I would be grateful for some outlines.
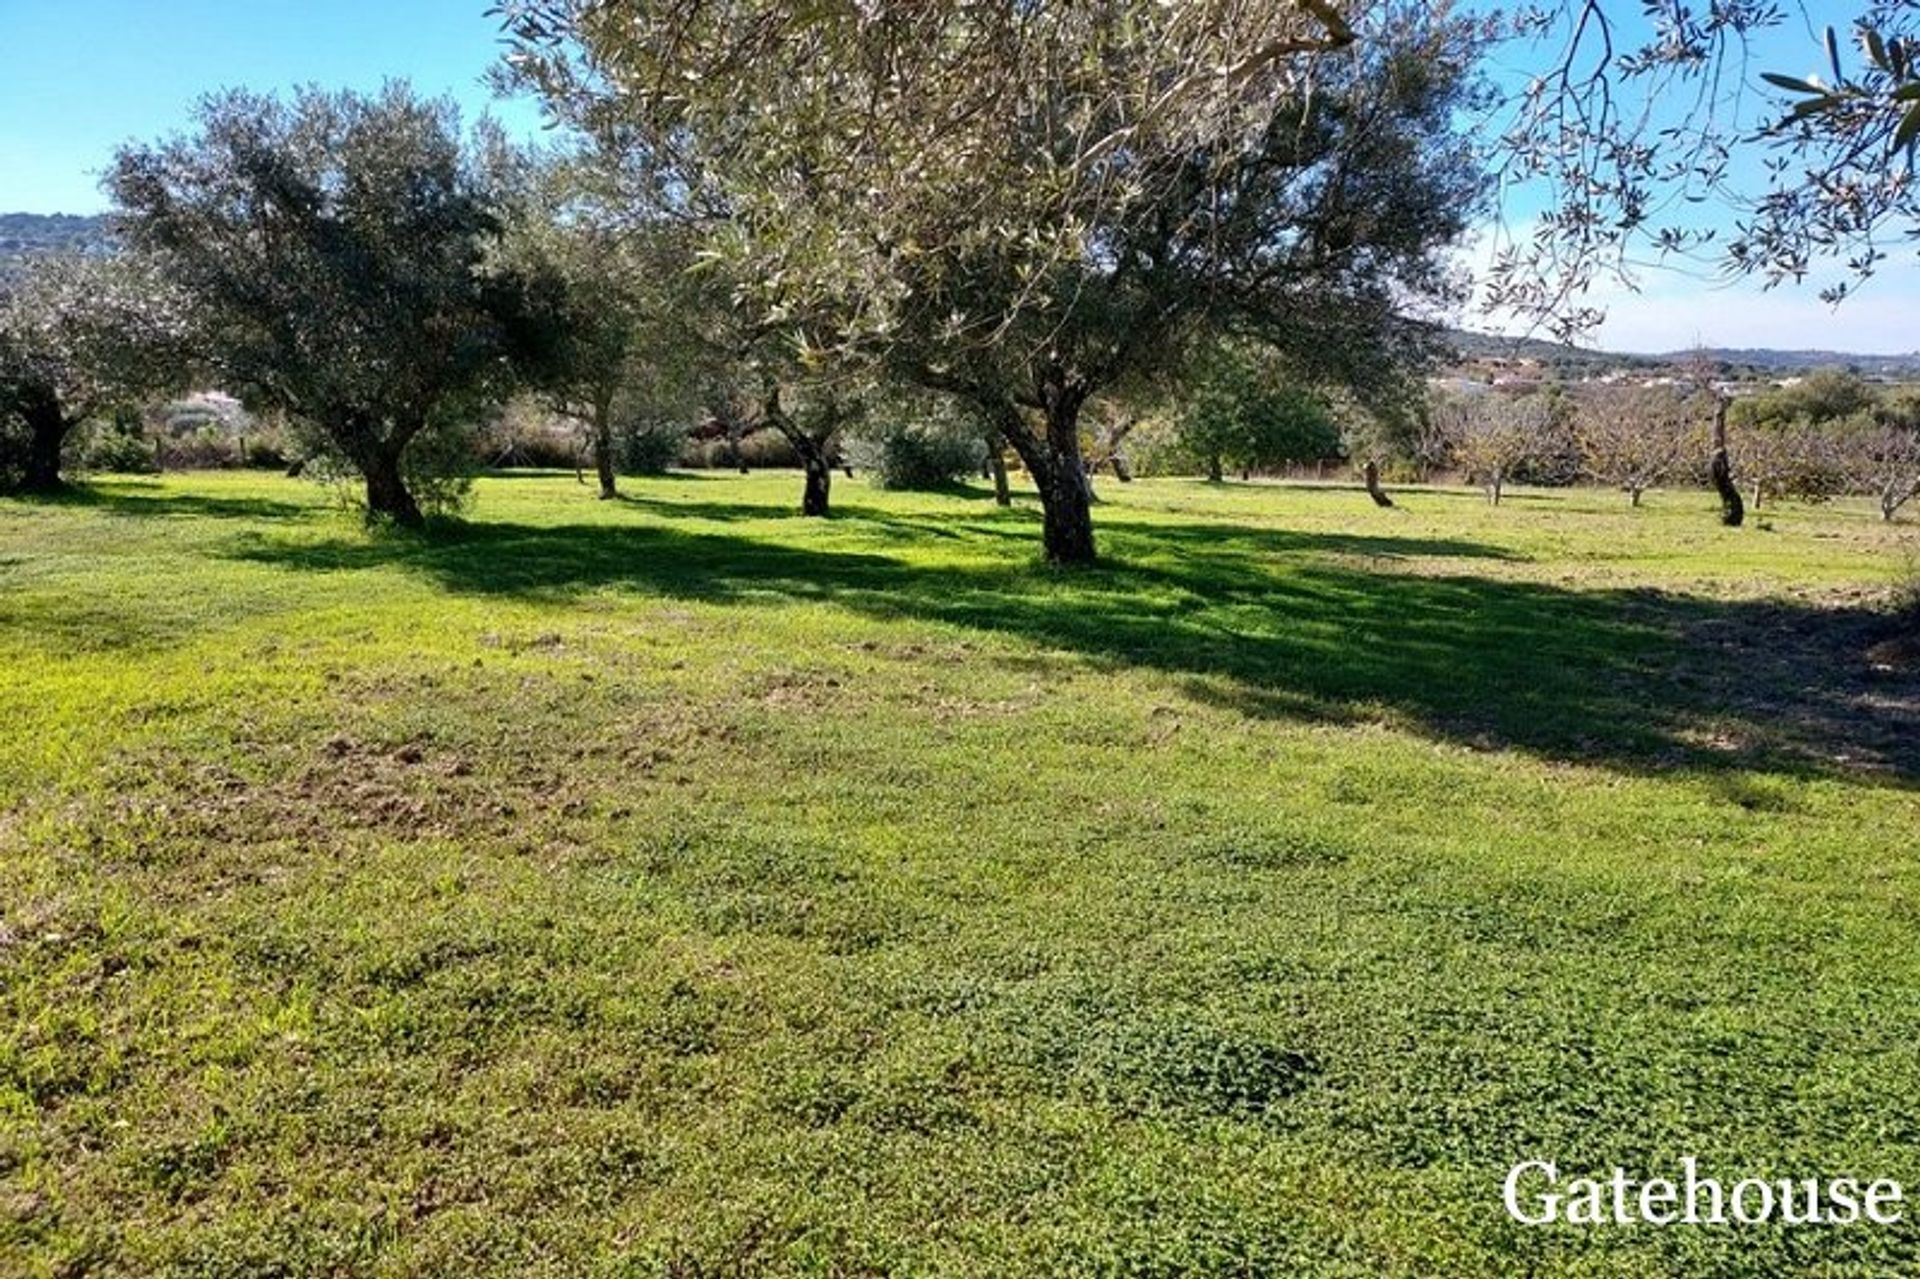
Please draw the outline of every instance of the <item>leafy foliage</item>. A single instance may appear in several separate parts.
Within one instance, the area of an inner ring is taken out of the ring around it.
[[[1287,380],[1284,368],[1258,347],[1231,343],[1217,345],[1200,363],[1188,390],[1180,420],[1181,439],[1189,456],[1217,479],[1223,464],[1238,469],[1267,469],[1334,456],[1341,450],[1341,435],[1325,403]]]
[[[154,443],[144,435],[138,414],[120,412],[109,422],[98,425],[86,436],[82,462],[86,470],[94,472],[133,474],[155,473],[159,470]]]
[[[897,396],[881,403],[851,434],[847,454],[850,463],[869,472],[876,487],[895,490],[939,490],[967,476],[978,474],[986,461],[987,447],[978,417],[952,402],[925,396]]]
[[[1500,152],[1508,181],[1545,183],[1552,197],[1531,238],[1502,247],[1489,292],[1494,305],[1540,318],[1563,340],[1597,323],[1600,314],[1577,299],[1603,273],[1623,274],[1636,251],[1709,258],[1725,273],[1797,282],[1824,265],[1840,267],[1845,278],[1822,289],[1822,297],[1836,302],[1887,259],[1887,239],[1911,239],[1920,228],[1920,191],[1912,168],[1920,122],[1920,12],[1909,0],[1858,0],[1841,30],[1826,26],[1813,52],[1826,68],[1811,78],[1762,69],[1750,80],[1751,41],[1768,33],[1811,26],[1809,7],[1772,0],[1727,0],[1704,6],[1650,3],[1629,14],[1600,0],[1561,0],[1520,11],[1516,32],[1551,64],[1515,99]],[[1730,234],[1687,213],[1707,201],[1735,213]]]
[[[1777,427],[1797,421],[1820,424],[1872,410],[1878,402],[1874,388],[1858,375],[1842,369],[1828,367],[1815,370],[1789,384],[1768,392],[1736,400],[1729,412],[1730,421],[1736,425]]]
[[[617,422],[614,431],[615,461],[620,473],[632,475],[661,475],[678,462],[687,443],[688,433],[684,426],[670,421],[641,417],[629,417]]]
[[[0,298],[0,488],[13,484],[45,489],[58,484],[61,453],[71,433],[84,422],[176,386],[186,375],[185,315],[182,301],[140,261],[124,258],[57,256],[35,259]]]
[[[1401,323],[1407,306],[1450,295],[1453,282],[1438,254],[1476,211],[1482,186],[1472,149],[1456,133],[1456,108],[1472,96],[1481,29],[1423,6],[1381,3],[1349,16],[1324,3],[996,7],[963,5],[813,6],[677,3],[616,8],[581,0],[528,0],[502,7],[516,40],[511,74],[608,147],[665,174],[649,190],[708,229],[705,246],[750,314],[814,362],[858,365],[970,400],[1020,456],[1041,491],[1050,557],[1084,561],[1094,554],[1077,418],[1092,395],[1179,353],[1198,326],[1256,328],[1329,381],[1363,382],[1423,350],[1427,332]]]
[[[200,351],[222,385],[260,406],[283,411],[341,464],[365,478],[369,513],[412,525],[422,517],[408,478],[419,481],[460,450],[443,445],[508,394],[533,334],[531,305],[522,279],[489,266],[502,230],[498,140],[485,133],[464,140],[453,104],[420,99],[400,83],[371,96],[303,89],[289,102],[233,90],[201,101],[196,134],[122,150],[108,178],[127,238],[192,302]],[[431,433],[436,443],[407,458],[415,441]]]
[[[582,152],[529,155],[515,170],[510,224],[500,258],[533,282],[541,294],[540,339],[530,376],[554,410],[584,427],[600,476],[603,497],[614,496],[614,471],[638,466],[642,473],[664,468],[678,450],[669,433],[651,424],[690,416],[703,366],[714,358],[702,281],[692,278],[692,239],[686,228],[662,219],[636,221],[618,205],[618,176]]]

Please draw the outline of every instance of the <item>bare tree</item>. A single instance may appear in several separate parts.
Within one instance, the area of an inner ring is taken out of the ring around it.
[[[1542,454],[1554,424],[1552,409],[1544,395],[1511,396],[1497,393],[1473,396],[1450,396],[1440,399],[1432,409],[1432,421],[1447,441],[1450,460],[1483,488],[1491,505],[1499,506],[1509,478],[1528,461]]]
[[[1586,473],[1599,482],[1616,486],[1629,495],[1632,506],[1639,507],[1644,492],[1668,480],[1705,437],[1703,405],[1698,395],[1689,396],[1672,387],[1594,386],[1582,388],[1574,398],[1572,429]]]
[[[1848,490],[1847,460],[1852,448],[1845,442],[1842,428],[1832,424],[1815,425],[1802,418],[1788,422],[1752,426],[1743,432],[1736,479],[1747,486],[1750,508],[1757,511],[1769,497],[1819,502]]]
[[[1883,520],[1892,522],[1904,505],[1920,495],[1920,431],[1864,419],[1834,427],[1831,433],[1839,450],[1840,463],[1850,489],[1875,496]]]

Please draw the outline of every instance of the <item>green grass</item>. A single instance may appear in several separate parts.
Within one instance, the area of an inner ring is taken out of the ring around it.
[[[1920,1266],[1920,1229],[1522,1229],[1502,1214],[1499,1180],[1522,1157],[1657,1174],[1686,1153],[1727,1176],[1860,1174],[1920,1182],[1920,683],[1860,660],[1913,543],[1856,507],[1761,511],[1761,527],[1724,531],[1700,494],[1521,493],[1496,512],[1464,492],[1414,491],[1383,513],[1352,490],[1162,482],[1102,486],[1102,569],[1062,574],[1037,563],[1038,515],[983,495],[887,496],[843,481],[833,521],[798,520],[793,476],[632,481],[627,502],[595,504],[569,475],[486,480],[467,522],[417,538],[365,534],[309,485],[250,476],[103,481],[64,502],[0,504],[0,1275],[1883,1275]]]

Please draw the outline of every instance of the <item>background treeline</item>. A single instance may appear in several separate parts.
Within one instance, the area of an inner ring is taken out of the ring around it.
[[[1589,482],[1620,488],[1636,506],[1647,490],[1707,483],[1716,419],[1728,433],[1732,480],[1744,490],[1748,510],[1778,499],[1818,501],[1844,495],[1871,495],[1888,521],[1920,492],[1920,387],[1877,385],[1841,368],[1822,369],[1775,388],[1733,398],[1709,364],[1690,376],[1645,383],[1590,383],[1518,388],[1455,386],[1432,394],[1415,451],[1416,471],[1423,480],[1444,473],[1480,485],[1496,505],[1508,483],[1553,485]]]
[[[1726,502],[1873,494],[1889,520],[1920,488],[1914,398],[1826,370],[1767,395],[1735,399],[1710,361],[1678,378],[1436,389],[1429,376],[1456,352],[1430,314],[1459,298],[1447,255],[1489,195],[1485,159],[1458,130],[1485,32],[1448,14],[1409,9],[1310,84],[1276,50],[1298,47],[1293,10],[1223,10],[1219,28],[1152,10],[1115,27],[1065,11],[1010,25],[997,42],[941,45],[942,9],[878,25],[777,11],[753,33],[717,27],[692,44],[665,31],[514,32],[521,49],[501,78],[545,98],[567,141],[529,150],[398,83],[372,95],[304,89],[288,100],[233,90],[204,99],[192,132],[120,150],[104,180],[116,208],[105,225],[61,222],[0,281],[0,487],[49,491],[75,470],[222,465],[277,466],[350,484],[371,518],[411,527],[460,504],[479,468],[571,465],[613,499],[621,476],[681,466],[798,468],[802,513],[828,514],[834,475],[864,467],[883,485],[935,487],[977,474],[1007,503],[1016,479],[1039,497],[1049,558],[1091,560],[1096,477],[1362,472],[1375,503],[1392,505],[1379,479],[1466,477],[1498,502],[1509,484],[1607,483],[1631,495],[1712,475]],[[871,72],[874,40],[900,68],[931,58],[919,96],[895,98],[856,135],[832,126],[844,86]],[[679,57],[670,101],[623,94],[577,70],[588,51],[599,67]],[[723,53],[780,63],[747,103],[701,60]],[[1082,103],[1087,126],[1071,138],[1050,125],[1062,96]],[[1036,86],[1020,52],[1075,71]],[[804,25],[805,57],[777,38],[782,21]],[[1197,72],[1231,53],[1237,71],[1222,85]],[[1110,48],[1107,64],[1064,58],[1090,42]],[[979,119],[979,136],[947,138],[953,119]]]

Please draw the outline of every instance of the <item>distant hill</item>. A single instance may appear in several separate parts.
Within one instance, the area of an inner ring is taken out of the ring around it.
[[[1920,351],[1899,355],[1875,355],[1826,350],[1783,350],[1764,348],[1707,348],[1706,353],[1710,358],[1736,366],[1747,366],[1772,372],[1793,373],[1824,367],[1848,367],[1864,375],[1876,375],[1909,377],[1920,376]],[[1667,361],[1682,359],[1688,353],[1676,353],[1657,358]]]
[[[66,252],[96,253],[109,251],[114,243],[106,218],[99,215],[87,216],[55,214],[0,213],[0,274],[33,256]]]
[[[1447,336],[1463,361],[1517,360],[1534,362],[1563,375],[1590,376],[1615,371],[1648,370],[1675,366],[1695,357],[1692,350],[1660,353],[1618,353],[1571,346],[1534,338],[1518,338],[1450,328]],[[1920,377],[1920,351],[1904,355],[1877,355],[1828,350],[1782,350],[1766,348],[1704,348],[1704,353],[1709,359],[1758,376],[1786,376],[1822,367],[1846,367],[1865,375],[1904,378]]]
[[[1573,346],[1536,338],[1503,336],[1456,328],[1447,330],[1447,338],[1463,361],[1520,360],[1531,361],[1563,373],[1587,374],[1625,368],[1651,368],[1667,362],[1666,358],[1608,352]]]

